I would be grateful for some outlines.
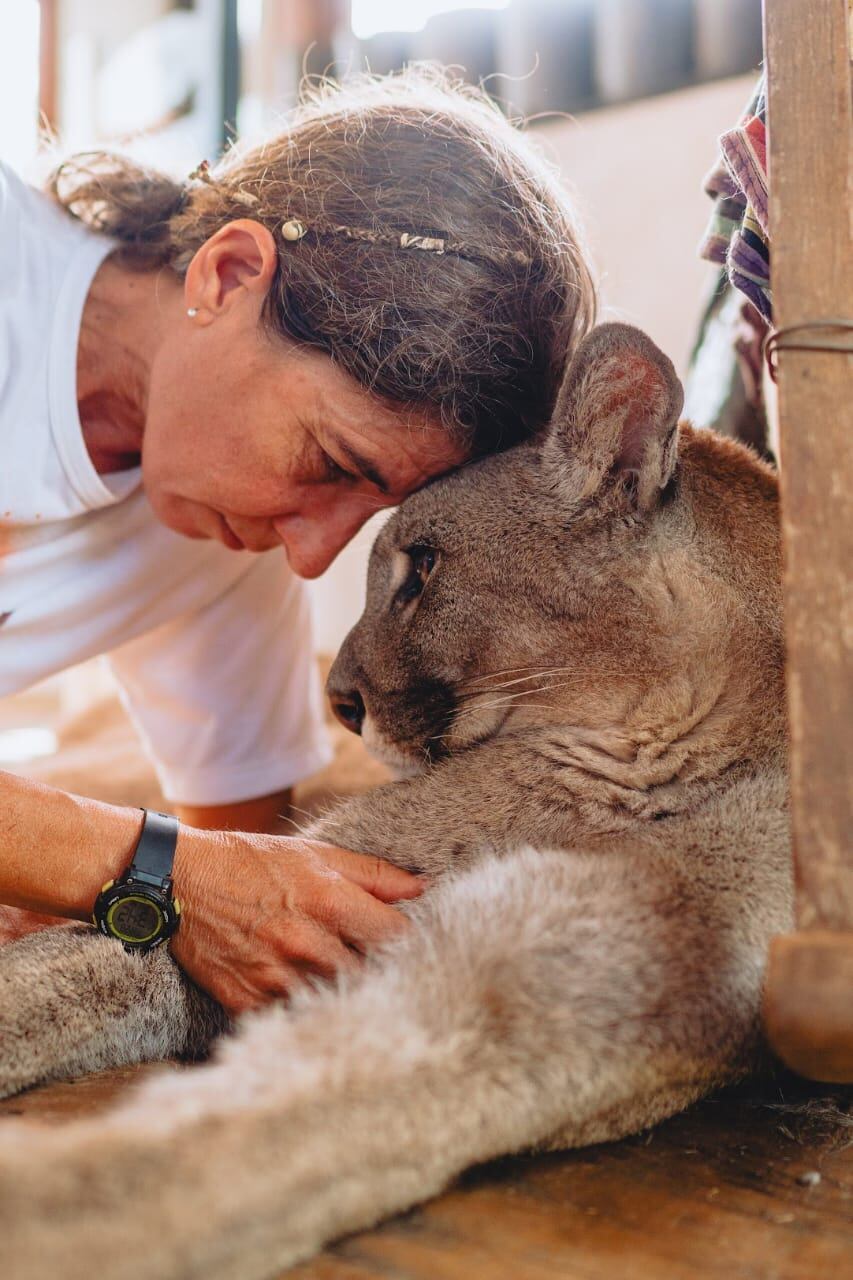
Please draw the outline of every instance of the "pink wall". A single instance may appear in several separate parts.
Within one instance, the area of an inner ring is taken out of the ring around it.
[[[546,150],[575,196],[601,276],[608,315],[643,327],[674,360],[681,373],[685,372],[700,303],[715,270],[697,257],[696,249],[712,206],[702,189],[703,179],[715,160],[717,135],[736,122],[755,78],[747,76],[705,85],[544,125],[539,132]]]

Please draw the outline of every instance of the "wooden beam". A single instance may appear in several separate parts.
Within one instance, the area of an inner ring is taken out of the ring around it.
[[[777,357],[789,716],[791,736],[791,806],[800,935],[779,942],[771,953],[765,1012],[770,1041],[789,1065],[819,1079],[853,1080],[853,628],[850,576],[853,563],[853,356],[840,352],[784,349],[784,337]],[[853,244],[851,240],[851,188],[853,184],[850,57],[847,0],[765,0],[765,48],[768,85],[770,228],[774,323],[779,329],[852,317],[853,309]],[[832,1051],[821,1056],[821,1036],[832,1026]],[[799,336],[809,341],[824,341],[828,331],[817,328]]]

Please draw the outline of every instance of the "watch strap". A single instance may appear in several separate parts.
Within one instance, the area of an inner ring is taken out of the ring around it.
[[[142,830],[133,855],[133,859],[127,873],[127,878],[150,884],[165,892],[171,891],[171,877],[179,830],[179,821],[175,816],[144,809],[144,820]]]

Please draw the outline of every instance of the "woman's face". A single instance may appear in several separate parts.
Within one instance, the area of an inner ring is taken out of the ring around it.
[[[375,398],[319,350],[288,343],[265,332],[259,318],[264,292],[237,283],[210,302],[203,288],[197,290],[189,272],[184,301],[199,308],[197,317],[189,317],[183,306],[168,341],[162,343],[151,366],[142,458],[145,489],[157,517],[170,528],[192,538],[216,538],[235,550],[263,551],[283,543],[292,569],[305,579],[318,576],[376,509],[394,505],[430,479],[466,461],[464,452],[428,414],[392,409]]]

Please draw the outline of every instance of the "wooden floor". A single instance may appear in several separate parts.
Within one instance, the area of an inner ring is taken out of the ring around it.
[[[288,1280],[709,1280],[853,1280],[853,1100],[849,1091],[807,1086],[791,1077],[780,1077],[774,1084],[724,1092],[649,1133],[622,1142],[561,1155],[507,1160],[473,1171],[446,1195],[378,1230],[350,1238],[288,1273]],[[130,1069],[43,1088],[0,1103],[0,1115],[24,1115],[53,1125],[106,1107],[141,1074]]]

